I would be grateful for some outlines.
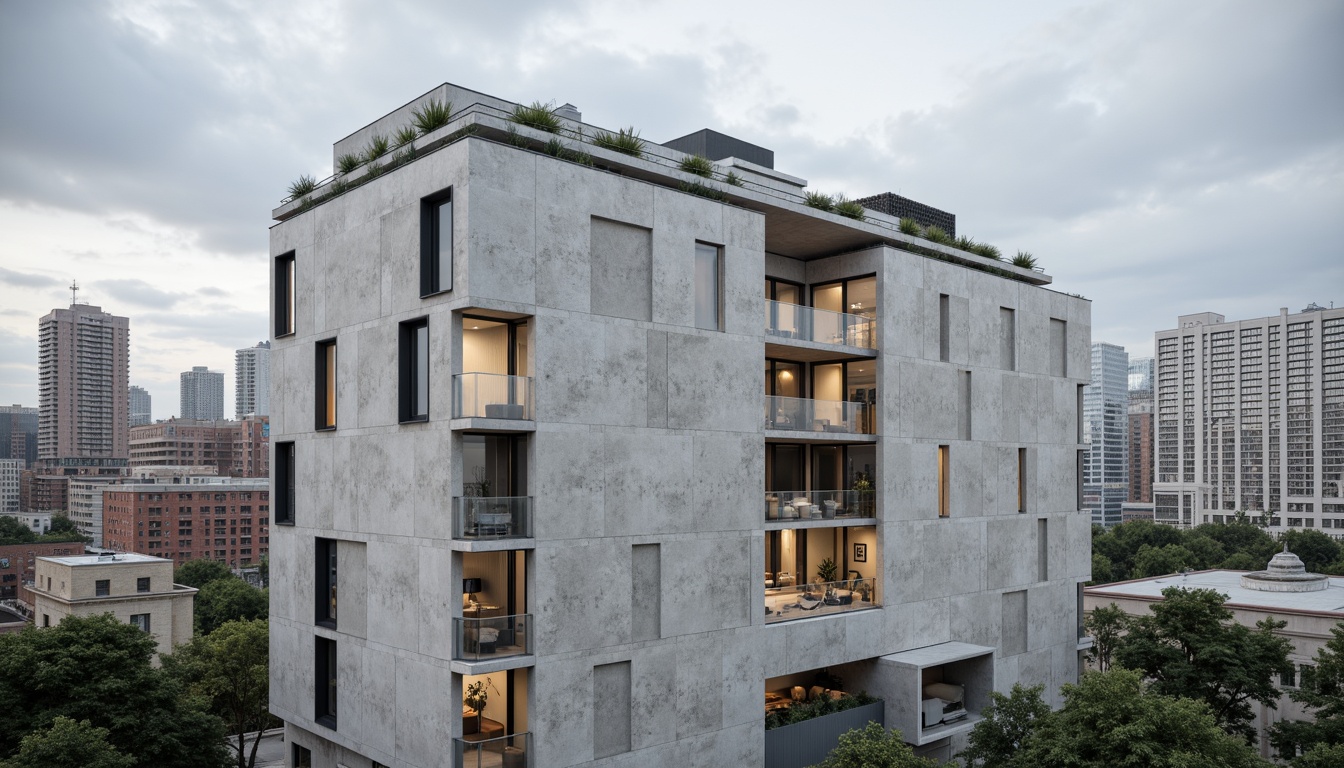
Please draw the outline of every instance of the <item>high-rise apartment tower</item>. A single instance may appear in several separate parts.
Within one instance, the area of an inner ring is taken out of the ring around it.
[[[1241,511],[1275,531],[1318,528],[1335,537],[1344,537],[1344,372],[1344,310],[1313,307],[1295,315],[1282,308],[1278,316],[1230,322],[1216,312],[1180,316],[1177,329],[1157,332],[1157,474],[1153,489],[1156,521],[1183,526],[1226,521]]]
[[[1128,394],[1129,360],[1124,348],[1116,345],[1098,342],[1091,345],[1091,382],[1085,389],[1083,398],[1084,426],[1083,441],[1087,446],[1084,468],[1084,507],[1091,511],[1093,524],[1112,526],[1122,522],[1122,507],[1128,496],[1129,473],[1128,464]]]
[[[132,385],[129,392],[130,414],[130,426],[137,426],[152,423],[152,398],[148,391],[141,387]]]
[[[39,414],[38,457],[47,470],[65,474],[114,474],[127,463],[129,419],[129,319],[104,312],[101,307],[75,303],[67,309],[55,309],[39,320]]]
[[[270,341],[262,341],[253,347],[236,350],[235,365],[235,418],[240,420],[251,414],[262,416],[269,415],[270,373]]]
[[[224,376],[222,372],[213,372],[202,366],[194,366],[191,371],[182,372],[180,376],[180,417],[184,419],[219,420],[223,418],[224,390],[223,384]]]

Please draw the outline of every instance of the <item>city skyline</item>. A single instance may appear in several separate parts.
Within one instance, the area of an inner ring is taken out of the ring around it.
[[[1337,4],[1138,6],[1074,1],[954,10],[916,6],[856,6],[853,13],[796,24],[792,13],[733,7],[702,14],[684,5],[655,4],[637,15],[611,13],[603,4],[529,5],[511,12],[354,4],[336,13],[319,4],[239,13],[188,3],[169,9],[133,2],[106,8],[11,3],[0,10],[0,96],[16,107],[0,118],[0,147],[13,169],[0,183],[0,219],[9,235],[0,248],[0,402],[37,405],[37,319],[69,302],[72,279],[81,285],[79,299],[132,319],[131,379],[153,395],[156,421],[173,414],[183,358],[226,373],[225,402],[233,401],[233,354],[266,335],[265,212],[302,173],[324,178],[332,169],[320,138],[355,129],[390,100],[408,99],[447,79],[520,101],[574,102],[595,123],[626,120],[656,142],[708,127],[773,148],[812,189],[855,197],[893,191],[956,214],[959,233],[1036,255],[1059,289],[1093,299],[1096,337],[1151,356],[1153,335],[1173,316],[1208,311],[1255,318],[1344,300],[1322,292],[1344,283],[1337,243],[1344,241],[1344,162],[1341,9]],[[449,45],[429,44],[443,29],[468,30]],[[898,47],[879,43],[895,30],[913,30]],[[892,74],[880,80],[839,76],[844,71]],[[1267,253],[1276,260],[1273,280],[1262,275]],[[267,44],[284,29],[285,46]]]

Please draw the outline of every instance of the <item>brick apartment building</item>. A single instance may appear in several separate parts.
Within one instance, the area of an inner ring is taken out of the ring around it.
[[[36,470],[25,470],[20,473],[19,484],[19,505],[21,511],[35,512],[68,511],[68,476],[41,474]]]
[[[173,419],[131,428],[129,464],[132,468],[161,465],[214,467],[220,476],[248,477],[266,477],[269,473],[269,420],[263,416],[236,421],[226,420]]]
[[[35,576],[35,563],[38,557],[81,555],[84,551],[84,545],[80,542],[61,542],[57,543],[33,543],[0,545],[0,600],[11,599],[25,599],[20,590],[20,585],[31,584]]]
[[[269,550],[269,480],[261,479],[253,482],[236,480],[186,485],[172,485],[135,483],[108,487],[104,492],[103,517],[103,545],[112,550],[145,554],[171,559],[179,563],[194,559],[213,559],[237,568],[256,563]]]

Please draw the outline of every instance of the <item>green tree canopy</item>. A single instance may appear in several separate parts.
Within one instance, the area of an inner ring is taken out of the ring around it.
[[[237,578],[213,580],[204,585],[196,595],[194,609],[197,628],[201,634],[209,634],[226,622],[236,620],[248,620],[268,617],[268,591],[251,586]]]
[[[260,732],[278,723],[268,710],[269,692],[268,663],[268,623],[261,618],[248,621],[228,621],[207,635],[196,635],[190,643],[178,647],[172,655],[163,659],[164,669],[184,683],[190,692],[210,702],[211,711],[227,724],[234,740],[229,744],[235,751],[238,768],[253,768],[260,739]],[[257,733],[249,747],[246,741],[247,733]]]
[[[48,729],[35,731],[23,737],[18,755],[0,763],[0,768],[133,768],[136,764],[133,757],[121,754],[107,741],[108,729],[93,726],[89,720],[77,721],[58,715]]]
[[[1043,686],[1025,688],[1016,683],[1008,696],[991,691],[991,704],[982,711],[983,718],[975,727],[969,737],[968,748],[956,755],[966,761],[968,768],[982,767],[992,768],[1009,764],[1033,732],[1039,720],[1050,714],[1051,710],[1041,697]]]
[[[121,754],[134,757],[136,766],[160,768],[192,768],[228,765],[228,754],[223,744],[224,730],[219,719],[206,711],[174,678],[151,665],[157,643],[150,635],[105,613],[95,617],[66,617],[58,626],[39,629],[31,626],[16,634],[0,635],[0,712],[4,713],[5,727],[0,728],[0,755],[14,755],[24,735],[50,728],[60,716],[107,730],[106,740]]]
[[[6,515],[0,515],[0,545],[23,544],[34,542],[37,538],[36,534],[15,517]]]
[[[1314,530],[1289,530],[1282,534],[1280,542],[1287,545],[1288,549],[1302,560],[1308,571],[1320,573],[1340,559],[1341,551],[1339,543],[1324,533]]]
[[[1144,544],[1138,551],[1133,562],[1131,578],[1146,578],[1176,573],[1187,568],[1194,568],[1195,556],[1183,546],[1176,544],[1168,544],[1159,548]]]
[[[1286,624],[1270,620],[1260,621],[1254,630],[1233,621],[1231,612],[1222,605],[1227,597],[1213,590],[1172,587],[1163,590],[1163,601],[1150,605],[1151,616],[1132,617],[1126,633],[1116,641],[1114,655],[1115,664],[1142,672],[1152,683],[1153,692],[1205,701],[1220,726],[1229,731],[1249,736],[1254,734],[1252,700],[1273,706],[1281,692],[1274,685],[1274,676],[1286,666],[1291,643],[1273,632]]]
[[[916,756],[911,747],[903,742],[899,731],[888,729],[871,721],[863,730],[854,729],[840,736],[838,745],[830,752],[826,759],[814,768],[937,768],[938,763],[928,758]]]
[[[1145,686],[1139,672],[1115,668],[1108,672],[1085,673],[1077,685],[1063,685],[1064,706],[1060,710],[1035,720],[1035,727],[1010,761],[998,764],[1006,768],[1267,768],[1271,766],[1241,739],[1221,731],[1204,702],[1156,694]]]
[[[1316,653],[1314,666],[1303,666],[1298,689],[1288,692],[1291,699],[1306,706],[1314,719],[1308,721],[1284,721],[1274,725],[1270,739],[1281,754],[1309,753],[1317,747],[1327,748],[1344,747],[1344,621],[1331,628],[1332,638]],[[1315,765],[1315,762],[1301,763],[1295,760],[1293,766]],[[1330,754],[1326,748],[1320,754]]]
[[[226,564],[215,560],[207,559],[196,559],[185,562],[174,570],[174,582],[182,585],[200,589],[210,582],[222,579],[236,578]]]
[[[1255,555],[1244,552],[1236,552],[1225,559],[1218,567],[1226,570],[1260,571],[1264,570],[1268,563],[1268,558],[1262,559]]]
[[[1093,639],[1093,647],[1087,651],[1088,658],[1098,670],[1104,672],[1111,668],[1115,648],[1129,627],[1131,618],[1124,610],[1112,603],[1108,606],[1095,608],[1084,620],[1084,628]]]

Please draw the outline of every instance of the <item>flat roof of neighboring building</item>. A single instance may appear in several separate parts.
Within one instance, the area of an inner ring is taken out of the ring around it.
[[[37,558],[42,560],[50,561],[73,567],[78,566],[101,565],[127,563],[171,563],[171,560],[137,553],[118,553],[111,555],[50,556]]]
[[[1160,600],[1162,590],[1170,587],[1199,588],[1213,589],[1226,595],[1228,606],[1286,612],[1320,612],[1344,614],[1344,577],[1328,577],[1329,585],[1326,589],[1309,592],[1275,592],[1249,589],[1241,586],[1241,578],[1250,571],[1211,570],[1188,573],[1183,577],[1179,574],[1087,587],[1084,593],[1092,595],[1153,600]]]

